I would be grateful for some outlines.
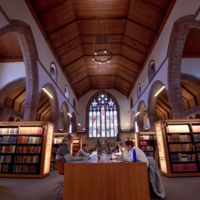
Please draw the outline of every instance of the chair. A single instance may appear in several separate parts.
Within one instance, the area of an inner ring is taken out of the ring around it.
[[[56,164],[57,170],[60,175],[64,175],[64,160],[62,159],[58,159],[57,161],[56,159]],[[57,200],[61,199],[61,193],[63,189],[64,185],[64,182],[62,181],[60,181],[57,186],[57,187],[53,190],[58,192],[56,194],[56,198]]]

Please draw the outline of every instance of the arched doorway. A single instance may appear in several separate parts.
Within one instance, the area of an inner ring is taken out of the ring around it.
[[[25,120],[35,120],[36,116],[36,106],[38,99],[38,71],[37,64],[38,56],[34,39],[32,32],[29,26],[25,23],[21,21],[15,20],[11,20],[9,25],[6,26],[0,29],[0,38],[5,37],[7,33],[8,35],[9,33],[9,37],[16,38],[19,43],[21,50],[24,63],[25,67],[26,77],[26,94],[24,106],[25,106],[23,118]]]
[[[172,110],[172,117],[175,118],[185,118],[186,116],[185,110],[184,107],[184,102],[182,97],[181,88],[181,64],[184,51],[185,44],[190,30],[196,28],[196,29],[200,29],[200,21],[196,20],[194,16],[186,16],[181,18],[174,23],[174,26],[171,35],[168,50],[169,65],[168,74],[168,90],[169,100]]]

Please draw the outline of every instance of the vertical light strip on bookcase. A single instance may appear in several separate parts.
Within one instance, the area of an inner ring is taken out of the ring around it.
[[[161,172],[163,172],[167,174],[167,167],[166,158],[164,146],[163,136],[162,133],[163,135],[162,130],[161,123],[157,123],[155,127],[156,131],[157,142],[159,155],[160,160],[160,164]]]
[[[45,130],[47,131],[45,148],[44,163],[44,167],[43,174],[45,174],[49,173],[50,169],[51,153],[52,148],[53,136],[53,130],[54,128],[52,124],[47,124],[48,128]]]

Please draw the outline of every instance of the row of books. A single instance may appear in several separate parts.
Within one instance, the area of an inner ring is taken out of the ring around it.
[[[200,142],[200,134],[194,134],[193,136],[194,138],[195,143],[196,142]]]
[[[200,132],[200,126],[198,125],[192,125],[192,131],[195,132]]]
[[[152,135],[141,135],[138,137],[142,140],[154,140],[154,136]]]
[[[174,135],[169,135],[167,136],[168,140],[168,142],[191,142],[191,136],[187,134],[186,135],[172,134]]]
[[[17,136],[2,136],[4,137],[0,137],[0,143],[2,144],[6,143],[4,144],[16,144],[17,142]]]
[[[196,161],[196,154],[188,154],[178,153],[174,153],[176,154],[171,154],[171,161],[174,162],[183,162],[192,161]]]
[[[16,151],[16,153],[40,153],[41,151],[41,146],[17,146]]]
[[[8,172],[9,168],[9,164],[1,164],[0,162],[0,173],[5,172],[3,173]]]
[[[198,161],[200,161],[200,153],[197,154],[198,158]]]
[[[152,140],[150,141],[148,140],[143,140],[141,141],[140,139],[140,145],[146,145],[150,144],[155,145],[153,144],[151,143],[155,141]]]
[[[0,155],[0,163],[7,163],[11,162],[11,156],[10,155],[4,156],[6,155],[2,155],[1,157]]]
[[[63,138],[54,138],[54,144],[58,144],[62,143]]]
[[[172,164],[172,168],[173,172],[186,172],[184,171],[191,172],[196,172],[197,171],[197,167],[196,163],[186,163],[188,164],[185,163],[183,164]]]
[[[42,138],[41,137],[33,136],[19,136],[17,139],[17,143],[24,144],[41,144],[42,140]]]
[[[17,146],[13,145],[3,145],[5,146],[0,146],[0,153],[15,153],[15,147]]]
[[[196,145],[196,151],[200,151],[200,144],[196,144],[195,147]]]
[[[13,172],[16,173],[37,173],[39,169],[38,170],[38,166],[34,165],[14,165],[13,168]]]
[[[39,156],[37,155],[33,155],[35,156],[15,156],[14,161],[16,163],[38,163],[39,161]]]
[[[0,128],[0,135],[11,135],[18,134],[19,130],[19,129],[15,127],[16,128],[7,128],[3,127],[5,128]]]
[[[26,135],[24,134],[32,135],[36,135],[34,134],[38,135],[43,133],[43,128],[41,127],[20,127],[19,130],[19,134],[23,134]]]
[[[146,145],[148,146],[141,146],[140,148],[144,151],[154,151],[154,147],[152,146]]]
[[[170,152],[176,152],[189,151],[193,151],[194,147],[193,144],[188,144],[190,143],[186,144],[169,144],[169,148]]]

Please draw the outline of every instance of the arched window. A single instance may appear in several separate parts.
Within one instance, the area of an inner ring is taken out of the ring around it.
[[[105,92],[98,92],[89,102],[87,108],[88,128],[88,133],[90,138],[95,137],[115,137],[118,135],[119,129],[119,110],[118,105],[116,101],[109,93]]]
[[[155,61],[154,60],[150,60],[148,68],[148,76],[149,82],[152,80],[155,74],[156,70],[155,65]]]
[[[50,65],[50,75],[52,79],[56,82],[57,82],[57,70],[56,66],[54,62],[53,61]]]

